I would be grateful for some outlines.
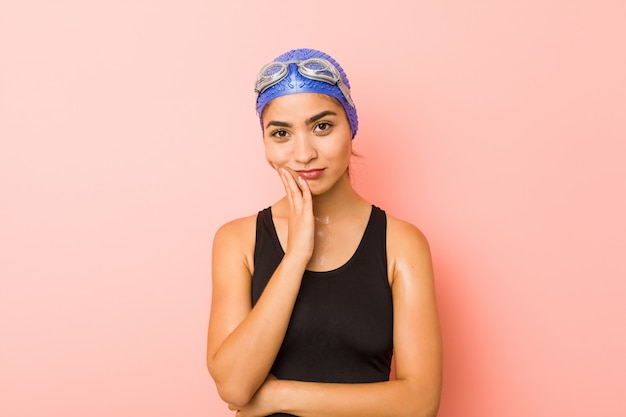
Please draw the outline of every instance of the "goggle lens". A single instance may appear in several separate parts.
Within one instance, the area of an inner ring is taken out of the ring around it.
[[[270,87],[281,81],[288,73],[288,66],[293,63],[297,64],[299,73],[305,77],[315,80],[326,82],[330,84],[338,85],[342,93],[350,105],[354,106],[347,87],[341,81],[340,75],[336,68],[329,62],[323,59],[317,58],[310,58],[310,59],[302,61],[272,62],[266,65],[262,68],[258,76],[255,89],[257,96],[262,93]]]
[[[271,63],[269,64],[263,68],[261,75],[264,77],[272,77],[276,76],[283,71],[284,71],[284,64],[280,63]]]
[[[340,77],[334,68],[329,63],[314,58],[301,62],[298,67],[301,74],[305,76],[316,77],[328,82],[335,84],[340,81]]]

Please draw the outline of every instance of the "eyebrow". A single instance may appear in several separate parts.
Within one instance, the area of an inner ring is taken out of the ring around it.
[[[292,126],[290,123],[278,121],[271,121],[267,123],[266,128],[268,128],[271,126],[286,127],[290,127]]]
[[[337,116],[337,113],[329,110],[320,113],[309,118],[304,122],[309,125],[329,115],[333,116]],[[279,121],[269,121],[266,126],[267,129],[271,126],[284,127],[292,127],[291,123]]]
[[[338,114],[334,112],[327,110],[328,111],[324,111],[307,119],[305,123],[307,124],[311,124],[321,119],[322,118],[327,116],[330,115],[336,116]]]

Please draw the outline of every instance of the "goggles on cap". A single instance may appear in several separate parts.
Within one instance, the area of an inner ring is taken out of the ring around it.
[[[283,62],[277,61],[269,63],[263,66],[260,71],[256,81],[255,91],[258,99],[259,95],[285,78],[289,73],[289,64],[297,64],[298,72],[303,76],[310,79],[325,82],[333,85],[337,85],[346,100],[351,107],[355,107],[351,98],[349,88],[343,83],[339,72],[334,65],[325,59],[319,58],[311,58],[304,60],[291,60]]]

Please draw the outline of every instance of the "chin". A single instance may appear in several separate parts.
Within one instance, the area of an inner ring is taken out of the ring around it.
[[[319,196],[327,193],[331,191],[338,186],[338,181],[332,184],[328,184],[328,182],[315,182],[312,181],[308,182],[310,191],[312,196]]]
[[[319,195],[323,194],[329,190],[329,188],[327,185],[320,183],[316,183],[313,181],[307,181],[312,197],[313,196]]]
[[[322,195],[327,191],[329,190],[320,188],[316,187],[313,187],[309,186],[310,188],[311,195],[315,197],[316,196]]]

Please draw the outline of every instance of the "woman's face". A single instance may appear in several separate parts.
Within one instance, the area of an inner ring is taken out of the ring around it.
[[[313,195],[322,194],[332,188],[340,180],[348,180],[348,168],[352,151],[351,128],[343,107],[338,101],[326,95],[315,93],[299,93],[279,97],[271,101],[265,108],[262,115],[263,133],[267,160],[272,166],[288,168],[296,172],[307,181]]]

